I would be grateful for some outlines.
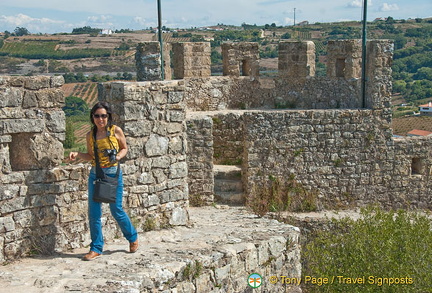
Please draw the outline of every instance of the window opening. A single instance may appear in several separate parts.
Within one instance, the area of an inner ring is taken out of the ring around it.
[[[336,60],[336,77],[345,77],[345,59],[340,58]]]
[[[419,158],[414,158],[412,159],[411,168],[411,175],[422,175],[423,173],[423,161]]]

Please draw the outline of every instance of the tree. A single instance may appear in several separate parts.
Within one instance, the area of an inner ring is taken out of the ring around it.
[[[73,147],[75,143],[74,126],[72,122],[67,119],[66,126],[66,137],[64,143],[64,148],[69,149]]]
[[[281,36],[281,39],[290,39],[291,38],[291,34],[287,32],[285,33]]]
[[[72,34],[97,34],[102,31],[101,30],[101,29],[96,28],[92,28],[89,26],[85,26],[81,28],[75,28],[72,30]]]
[[[432,80],[432,68],[428,67],[420,67],[417,72],[414,74],[413,78],[417,80],[423,80],[421,79],[428,80]]]
[[[389,16],[386,20],[386,23],[392,24],[396,22],[395,21],[393,17]]]
[[[16,36],[20,36],[29,35],[30,33],[26,28],[22,27],[16,27],[14,31],[14,33]]]
[[[63,110],[68,118],[70,116],[84,115],[88,113],[89,109],[85,101],[78,97],[72,96],[70,96],[65,98],[65,107],[64,105]]]
[[[394,39],[394,45],[396,50],[401,49],[405,48],[404,47],[407,43],[407,38],[402,35],[397,35]]]

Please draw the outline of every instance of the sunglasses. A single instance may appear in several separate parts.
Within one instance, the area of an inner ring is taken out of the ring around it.
[[[97,114],[93,114],[93,117],[97,119],[100,118],[106,119],[108,116],[107,114],[100,114],[102,115]]]

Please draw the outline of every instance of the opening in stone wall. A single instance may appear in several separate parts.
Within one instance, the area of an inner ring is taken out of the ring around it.
[[[251,74],[251,64],[250,60],[241,60],[240,63],[240,67],[241,73],[240,71],[240,76],[250,76]]]
[[[336,77],[345,77],[345,59],[343,58],[338,58],[336,61]]]
[[[20,133],[18,134],[12,134],[12,140],[10,144],[10,161],[11,167],[13,171],[19,171],[37,169],[37,161],[34,155],[31,151],[31,139],[36,134],[32,133]]]
[[[414,158],[412,159],[411,168],[411,175],[421,175],[423,174],[423,170],[424,166],[422,159],[418,158]]]

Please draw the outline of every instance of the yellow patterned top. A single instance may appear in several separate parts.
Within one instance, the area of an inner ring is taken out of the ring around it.
[[[116,163],[118,162],[112,163],[109,161],[109,157],[105,155],[105,150],[110,149],[115,149],[119,152],[119,144],[117,139],[115,136],[115,125],[113,125],[107,129],[107,135],[106,137],[101,139],[97,139],[97,150],[99,158],[99,163],[102,168],[106,168],[115,166],[119,163]],[[94,149],[93,142],[94,144],[94,139],[93,135],[94,134],[90,135],[90,144],[92,148],[93,149]],[[95,159],[93,159],[91,163],[93,167],[94,166],[96,165]]]

